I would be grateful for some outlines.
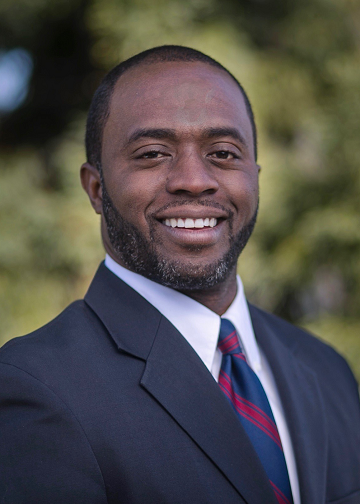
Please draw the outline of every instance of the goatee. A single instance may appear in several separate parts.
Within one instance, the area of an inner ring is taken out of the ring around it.
[[[229,214],[229,248],[223,257],[212,263],[203,265],[198,263],[185,265],[179,260],[170,260],[161,256],[156,250],[155,245],[160,245],[154,229],[150,225],[150,239],[146,239],[142,233],[132,224],[123,218],[114,205],[108,193],[102,177],[101,176],[103,207],[103,212],[110,242],[116,254],[122,263],[130,270],[158,283],[180,291],[193,291],[207,289],[225,281],[231,273],[236,265],[239,256],[249,239],[255,226],[258,208],[248,224],[243,227],[235,236],[232,232],[232,213]],[[206,200],[197,202],[203,206],[215,206]]]

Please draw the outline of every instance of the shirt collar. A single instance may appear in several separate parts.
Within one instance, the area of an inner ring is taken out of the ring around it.
[[[221,319],[216,313],[189,297],[175,290],[157,283],[127,269],[121,266],[106,254],[105,266],[135,290],[149,302],[172,323],[194,349],[207,367],[211,371],[216,351]],[[241,279],[237,275],[237,293],[231,305],[223,316],[233,323],[239,335],[241,345],[251,367],[257,372],[261,369],[261,360],[258,346],[255,337]]]

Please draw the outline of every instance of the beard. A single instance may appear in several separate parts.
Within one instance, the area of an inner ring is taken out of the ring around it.
[[[211,288],[227,279],[235,267],[239,256],[250,238],[256,222],[258,206],[249,222],[234,236],[232,230],[233,213],[229,213],[229,248],[221,258],[209,264],[188,263],[184,265],[180,260],[169,260],[156,250],[156,246],[161,245],[161,241],[156,235],[155,227],[150,225],[150,238],[148,239],[140,232],[138,228],[121,216],[110,197],[105,186],[103,178],[101,177],[103,213],[110,242],[116,255],[128,269],[158,283],[180,291],[198,291]],[[205,200],[197,202],[199,205],[219,208],[219,206]],[[188,246],[188,252],[201,251],[202,246]],[[181,206],[193,201],[180,201]]]

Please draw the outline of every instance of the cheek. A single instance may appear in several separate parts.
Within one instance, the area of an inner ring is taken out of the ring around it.
[[[139,227],[146,226],[146,213],[148,208],[152,203],[156,197],[157,192],[157,188],[155,183],[156,179],[150,173],[138,172],[123,175],[117,180],[114,179],[111,194],[114,194],[113,199],[119,212],[129,221]]]
[[[235,182],[233,179],[229,188],[229,194],[232,202],[235,207],[244,218],[251,218],[257,206],[258,200],[258,178],[257,174],[251,173],[241,173]]]

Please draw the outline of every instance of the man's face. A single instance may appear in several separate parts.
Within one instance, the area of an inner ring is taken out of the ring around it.
[[[130,70],[121,77],[115,88],[103,138],[102,159],[103,235],[105,248],[121,265],[163,284],[182,290],[206,289],[235,275],[237,257],[245,245],[255,223],[258,200],[258,167],[255,162],[252,129],[241,92],[234,81],[224,72],[204,63],[175,63],[145,64]]]

